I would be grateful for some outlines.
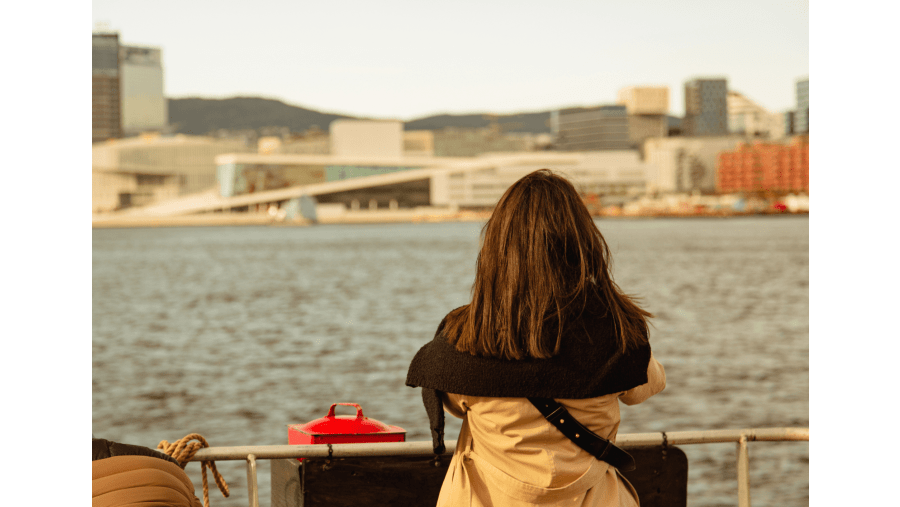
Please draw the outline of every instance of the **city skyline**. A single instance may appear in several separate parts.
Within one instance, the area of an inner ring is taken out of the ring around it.
[[[438,114],[494,113],[505,114],[615,103],[619,89],[629,86],[668,86],[671,115],[684,116],[683,83],[696,78],[725,77],[731,90],[737,90],[770,111],[781,112],[796,108],[795,83],[809,75],[808,2],[759,2],[750,10],[738,4],[698,1],[676,5],[657,2],[609,6],[567,1],[560,7],[524,10],[519,3],[453,4],[454,8],[395,1],[373,5],[355,2],[307,6],[272,1],[251,10],[204,4],[112,2],[103,0],[92,3],[93,27],[118,32],[123,44],[162,48],[166,98],[225,98],[237,96],[266,97],[315,110],[364,117],[408,120]]]

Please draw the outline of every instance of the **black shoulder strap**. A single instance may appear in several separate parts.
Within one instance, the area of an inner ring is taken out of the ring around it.
[[[632,456],[606,439],[596,434],[583,425],[572,416],[565,407],[555,400],[547,398],[532,398],[527,398],[540,412],[544,417],[574,443],[600,460],[608,463],[621,471],[630,471],[635,469],[635,463]]]

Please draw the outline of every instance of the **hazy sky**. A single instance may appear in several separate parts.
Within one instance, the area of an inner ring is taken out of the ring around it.
[[[614,103],[618,89],[632,85],[668,85],[671,114],[684,114],[683,82],[695,77],[727,77],[730,89],[738,91],[775,113],[795,107],[795,81],[809,74],[809,20],[807,0],[754,1],[708,0],[556,1],[338,1],[175,1],[93,0],[93,21],[119,32],[122,43],[162,47],[166,96],[224,98],[238,95],[267,97],[326,112],[407,120],[432,114],[482,112],[509,113]]]

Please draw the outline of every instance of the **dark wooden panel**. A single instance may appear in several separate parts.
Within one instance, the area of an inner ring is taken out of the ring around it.
[[[636,466],[634,471],[622,473],[634,487],[640,499],[641,507],[685,507],[687,503],[688,460],[683,451],[676,447],[669,446],[664,450],[662,446],[657,447],[631,448],[626,450],[634,457]]]
[[[327,460],[319,459],[305,460],[302,465],[303,483],[303,507],[328,506],[364,506],[388,505],[400,507],[436,505],[441,485],[451,460],[451,456],[443,456],[438,460],[431,458],[400,457],[380,458],[351,458]]]

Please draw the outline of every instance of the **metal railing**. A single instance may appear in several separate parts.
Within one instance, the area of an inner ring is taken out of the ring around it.
[[[193,456],[192,461],[215,460],[247,460],[248,492],[250,507],[259,507],[256,461],[260,459],[375,457],[384,456],[434,456],[431,441],[410,442],[398,442],[343,444],[293,445],[218,447],[202,448]],[[748,441],[809,441],[809,428],[794,428],[782,427],[773,428],[712,430],[623,434],[617,436],[615,443],[622,448],[626,448],[666,445],[683,445],[736,442],[737,446],[738,507],[750,507]],[[453,455],[457,442],[447,440],[445,455]]]

